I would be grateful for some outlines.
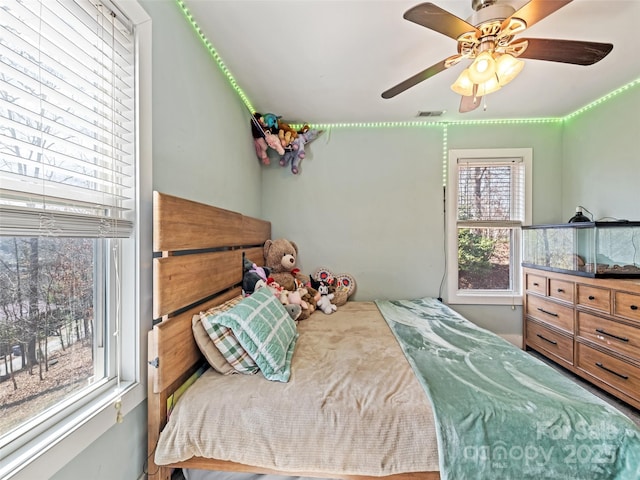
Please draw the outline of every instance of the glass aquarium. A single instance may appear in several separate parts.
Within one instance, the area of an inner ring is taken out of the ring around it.
[[[621,221],[603,222],[598,221],[548,225],[523,226],[523,266],[591,277],[610,277],[623,278],[640,277],[640,222]]]

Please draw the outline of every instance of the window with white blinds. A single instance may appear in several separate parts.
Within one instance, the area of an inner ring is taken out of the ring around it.
[[[530,222],[531,206],[531,175],[532,149],[500,149],[472,150],[450,150],[449,161],[447,228],[447,296],[449,303],[500,304],[521,304],[521,226]]]
[[[139,84],[149,87],[151,43],[150,19],[136,2],[121,2],[119,8],[107,0],[0,0],[0,285],[0,374],[11,387],[11,401],[5,403],[0,427],[0,477],[8,478],[41,455],[45,458],[50,447],[62,442],[66,446],[55,451],[75,452],[78,442],[71,438],[85,425],[98,426],[97,418],[108,404],[121,420],[122,398],[137,388],[139,306],[141,261],[148,233],[139,226],[141,192],[150,192],[150,177],[137,178],[139,169],[148,170],[150,140],[140,135],[140,117],[149,118],[147,93],[141,98]],[[135,26],[123,12],[132,13],[136,20]],[[39,468],[48,469],[45,460]]]
[[[131,27],[122,16],[114,14],[105,2],[96,3],[83,0],[0,0],[0,174],[0,235],[43,235],[93,237],[125,237],[131,234],[134,191],[134,45]]]

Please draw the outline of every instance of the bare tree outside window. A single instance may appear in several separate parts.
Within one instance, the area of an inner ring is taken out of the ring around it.
[[[7,434],[11,429],[43,412],[67,396],[85,387],[94,375],[94,244],[97,240],[47,237],[5,237],[0,239],[0,308],[0,436]]]

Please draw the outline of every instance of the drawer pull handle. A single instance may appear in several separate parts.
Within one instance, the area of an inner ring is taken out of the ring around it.
[[[564,289],[560,288],[558,288],[557,291],[559,293],[564,293],[565,291]]]
[[[623,374],[621,374],[604,366],[602,363],[598,362],[596,362],[595,365],[600,368],[621,378],[625,380],[629,379],[628,378],[628,376]]]
[[[534,282],[533,285],[534,286],[536,287],[540,285],[539,284],[538,282]]]
[[[550,312],[539,307],[536,309],[543,313],[556,317],[558,317],[558,314],[556,313]]]
[[[588,299],[591,300],[595,300],[595,296],[590,295],[589,297],[588,295]]]
[[[636,305],[632,305],[631,304],[630,309],[636,311],[634,310],[638,310],[638,306]]]
[[[545,341],[554,345],[557,345],[557,341],[552,340],[548,339],[543,336],[539,334],[536,334],[537,336],[538,337]]]
[[[611,334],[602,329],[598,328],[594,330],[596,331],[596,332],[616,339],[625,342],[629,342],[629,339],[625,337],[618,336],[613,334]]]

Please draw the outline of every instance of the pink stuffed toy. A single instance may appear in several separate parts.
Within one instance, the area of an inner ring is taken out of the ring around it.
[[[270,165],[270,161],[267,152],[268,145],[263,137],[254,138],[254,144],[256,151],[257,156],[261,163],[265,165]]]
[[[278,136],[267,131],[265,135],[264,141],[265,140],[268,146],[277,151],[278,155],[284,155],[285,151]]]

